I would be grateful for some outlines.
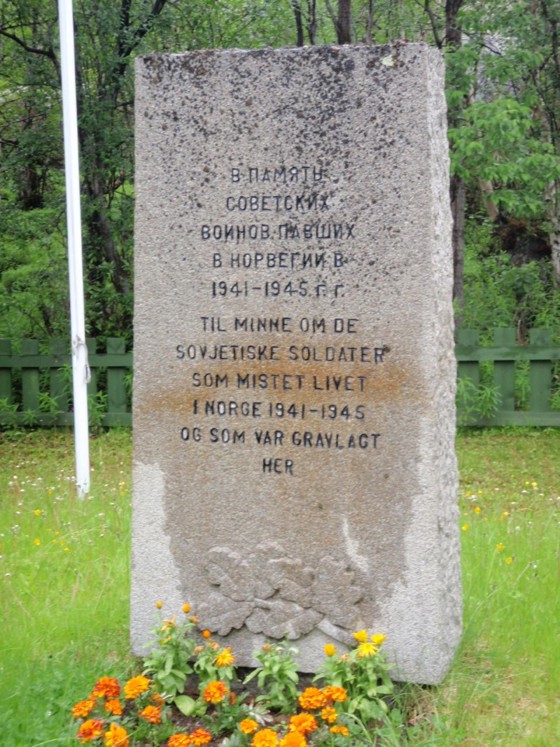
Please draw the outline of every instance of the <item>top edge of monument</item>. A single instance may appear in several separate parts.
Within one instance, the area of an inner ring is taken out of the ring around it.
[[[174,62],[180,62],[184,59],[203,58],[225,56],[235,57],[244,56],[256,58],[269,56],[272,54],[280,56],[305,55],[330,55],[335,56],[346,53],[367,52],[375,56],[388,53],[397,54],[402,51],[426,51],[441,54],[436,48],[425,42],[396,41],[381,45],[370,45],[362,43],[352,44],[346,44],[316,45],[300,47],[295,46],[274,48],[270,47],[255,49],[244,49],[238,48],[216,49],[208,48],[177,53],[155,52],[138,56],[136,61],[150,63],[164,60]]]

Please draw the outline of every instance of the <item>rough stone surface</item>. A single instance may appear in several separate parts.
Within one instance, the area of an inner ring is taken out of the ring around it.
[[[233,646],[240,664],[251,665],[253,652],[268,638],[297,640],[302,671],[315,671],[328,641],[343,649],[352,631],[363,627],[387,634],[387,649],[400,679],[437,684],[450,664],[461,633],[461,600],[457,525],[451,259],[443,66],[439,54],[424,45],[400,44],[382,47],[343,47],[249,51],[214,51],[144,57],[137,61],[136,274],[134,419],[134,513],[131,635],[135,652],[142,653],[155,619],[154,601],[163,599],[165,614],[178,614],[182,601],[189,601],[204,625]]]

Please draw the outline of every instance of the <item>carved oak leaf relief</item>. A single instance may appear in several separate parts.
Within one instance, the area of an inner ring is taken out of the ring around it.
[[[260,543],[247,558],[227,547],[214,547],[209,552],[205,569],[210,583],[216,588],[199,607],[200,616],[207,628],[223,636],[245,625],[253,633],[261,633],[268,637],[279,639],[286,637],[293,640],[306,634],[316,627],[329,631],[329,635],[342,641],[348,641],[347,631],[353,629],[359,617],[357,606],[363,595],[361,588],[354,584],[354,572],[346,562],[327,556],[320,560],[316,570],[304,565],[301,559],[288,557],[286,551],[277,543]]]
[[[244,624],[248,616],[252,613],[254,606],[251,602],[242,602],[234,600],[216,592],[213,592],[208,595],[205,602],[199,605],[200,618],[204,621],[204,625],[210,630],[224,636],[231,632],[232,629],[240,629]]]
[[[259,605],[247,619],[244,623],[252,633],[262,633],[271,638],[294,640],[310,632],[322,619],[323,615],[311,609],[305,609],[294,603],[279,599],[263,605]]]
[[[352,628],[356,621],[356,613],[354,605],[362,599],[362,590],[354,585],[354,573],[346,563],[327,557],[322,560],[317,569],[312,589],[313,607],[324,614],[334,624],[346,629]]]

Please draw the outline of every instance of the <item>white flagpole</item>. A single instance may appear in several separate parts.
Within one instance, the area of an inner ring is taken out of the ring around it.
[[[80,187],[74,40],[74,32],[72,0],[58,0],[60,37],[64,136],[68,246],[73,383],[74,429],[77,491],[80,498],[89,492],[90,483],[87,384],[89,380],[89,371],[85,333],[85,321],[81,229]]]

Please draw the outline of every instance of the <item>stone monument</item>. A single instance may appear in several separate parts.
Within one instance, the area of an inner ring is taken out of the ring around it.
[[[358,628],[387,634],[386,650],[399,678],[422,683],[438,683],[450,665],[461,631],[461,601],[456,499],[452,269],[443,62],[428,45],[403,43],[382,47],[354,46],[248,51],[210,51],[141,57],[136,67],[136,209],[133,562],[131,624],[134,651],[141,653],[155,622],[154,601],[161,599],[171,615],[187,600],[204,626],[232,646],[240,665],[253,665],[252,653],[266,640],[288,638],[299,648],[301,671],[315,671],[328,641],[343,649]]]

